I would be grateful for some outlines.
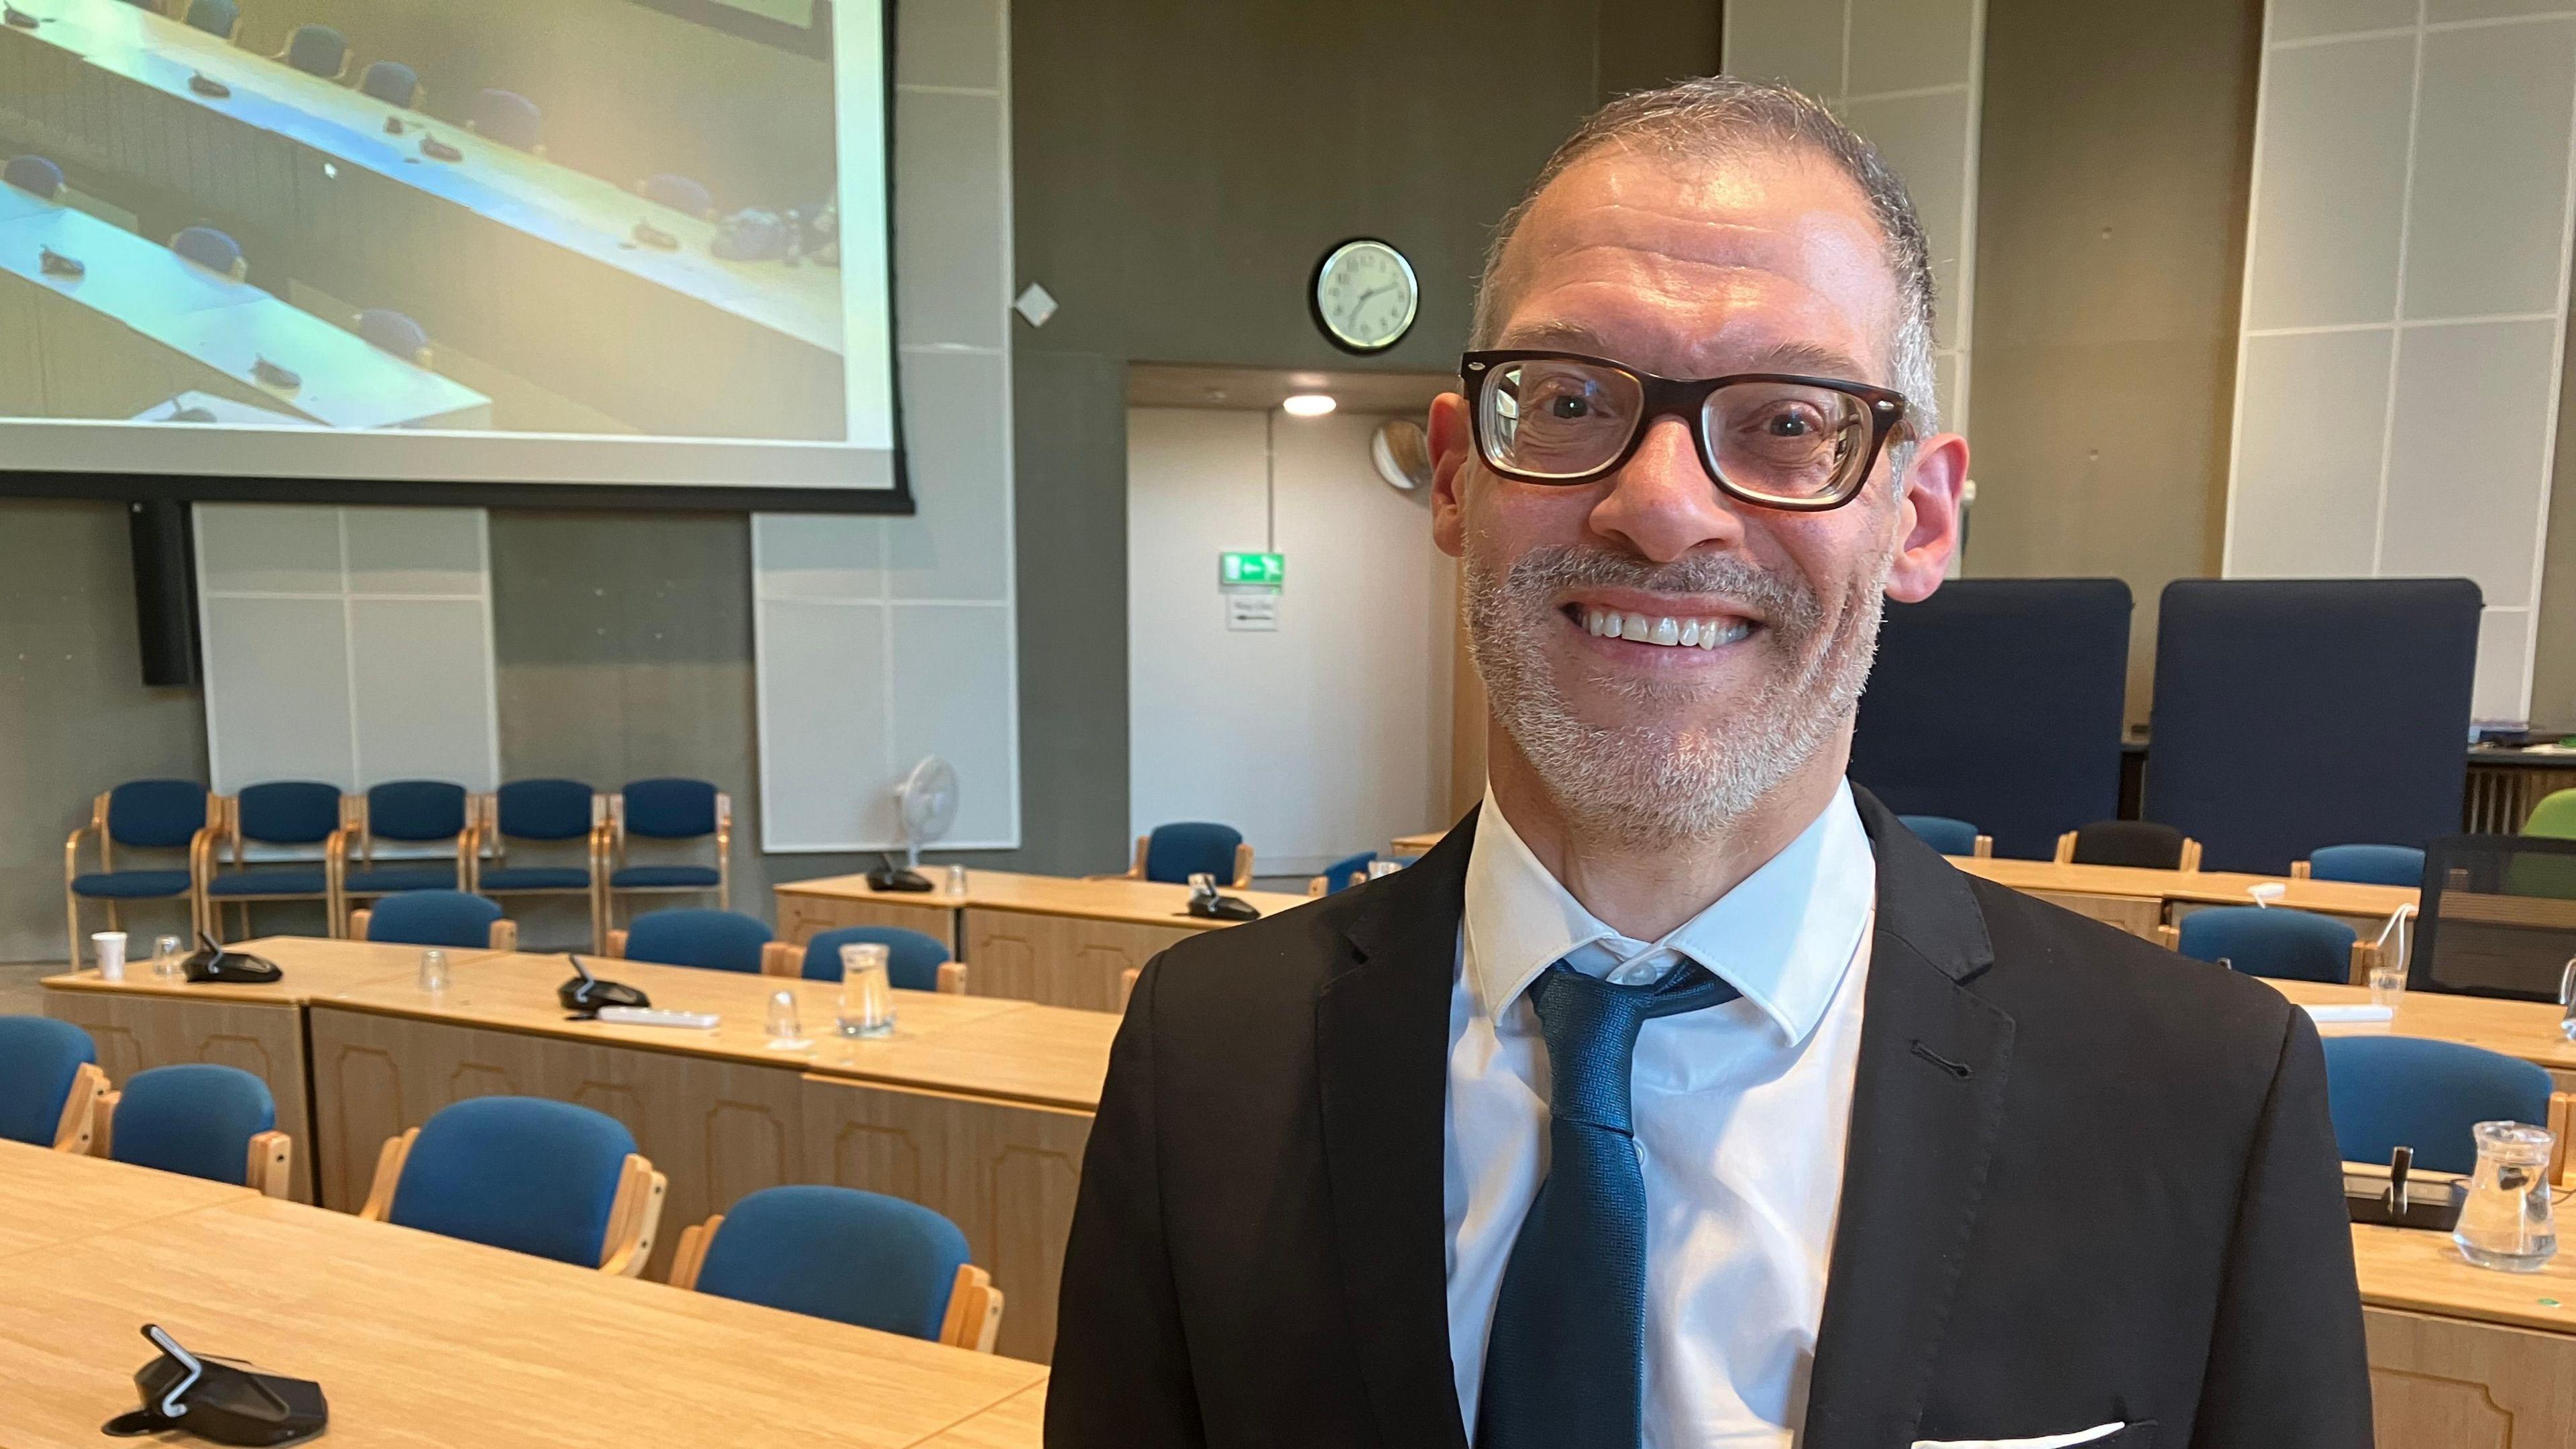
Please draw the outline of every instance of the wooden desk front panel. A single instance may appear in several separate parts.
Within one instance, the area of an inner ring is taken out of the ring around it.
[[[1143,966],[1153,955],[1205,928],[1183,925],[1165,926],[969,907],[963,914],[969,994],[989,995],[1095,1011],[1119,1011],[1123,972]]]
[[[43,993],[47,1015],[85,1028],[96,1042],[99,1063],[118,1088],[141,1070],[167,1065],[204,1062],[240,1068],[262,1079],[275,1099],[278,1128],[294,1137],[291,1194],[299,1201],[314,1202],[316,1140],[308,1113],[308,1087],[301,1007],[291,1003],[261,1004],[124,993],[49,988]]]
[[[896,898],[867,898],[799,893],[781,887],[774,891],[779,939],[801,946],[820,931],[850,926],[885,926],[911,929],[933,936],[948,948],[951,959],[959,959],[957,920],[959,914],[954,898],[936,894],[918,898],[923,901],[947,904],[919,904]]]
[[[2039,890],[2028,892],[2041,899],[2151,941],[2157,939],[2158,927],[2163,924],[2164,904],[2160,899]]]
[[[2576,1443],[2576,1337],[2379,1308],[2365,1309],[2376,1440],[2379,1449],[2520,1449]]]

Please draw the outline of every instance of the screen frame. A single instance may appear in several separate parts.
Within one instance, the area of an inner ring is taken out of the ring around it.
[[[891,486],[879,488],[766,487],[753,485],[478,481],[14,469],[0,456],[0,498],[144,502],[317,504],[339,506],[485,507],[634,511],[792,512],[914,517],[920,510],[911,486],[904,402],[897,248],[897,120],[898,0],[880,0],[884,211]],[[734,23],[717,23],[710,12],[731,10],[711,0],[635,0],[740,34]],[[835,0],[817,0],[818,23],[808,35],[822,35],[827,48],[837,14]],[[781,45],[804,54],[802,45]]]

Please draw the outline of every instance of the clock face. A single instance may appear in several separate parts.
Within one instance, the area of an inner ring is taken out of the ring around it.
[[[1315,272],[1311,301],[1315,318],[1329,340],[1348,352],[1371,353],[1385,350],[1401,340],[1415,320],[1418,304],[1418,283],[1409,262],[1393,246],[1372,238],[1344,242],[1327,253]]]

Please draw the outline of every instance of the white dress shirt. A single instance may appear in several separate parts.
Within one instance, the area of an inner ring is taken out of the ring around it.
[[[1619,983],[1650,982],[1687,956],[1740,990],[1739,1001],[1646,1021],[1634,1059],[1633,1120],[1648,1204],[1643,1440],[1650,1449],[1790,1445],[1803,1415],[1841,1186],[1875,893],[1875,859],[1847,785],[1784,851],[1689,921],[1652,945],[1623,937],[1592,915],[1537,861],[1487,793],[1468,869],[1452,1009],[1444,1164],[1449,1324],[1458,1399],[1472,1439],[1491,1320],[1510,1251],[1544,1174],[1550,1085],[1546,1046],[1525,988],[1556,960]]]

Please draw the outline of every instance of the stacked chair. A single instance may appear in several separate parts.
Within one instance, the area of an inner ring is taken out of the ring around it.
[[[187,900],[192,928],[200,918],[194,886],[196,863],[208,845],[214,798],[196,781],[149,779],[122,783],[93,800],[89,823],[73,831],[65,846],[65,875],[70,964],[77,971],[83,961],[83,901],[103,902],[109,930],[123,930],[121,906],[130,902]],[[81,870],[83,841],[95,840],[97,870]],[[118,849],[126,850],[129,864],[118,864]],[[176,864],[168,860],[171,852],[181,853]]]

